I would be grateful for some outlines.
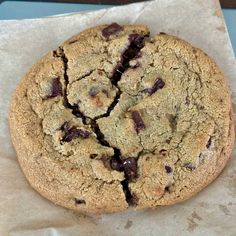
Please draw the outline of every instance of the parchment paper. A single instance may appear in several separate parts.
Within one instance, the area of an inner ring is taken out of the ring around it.
[[[66,39],[76,33],[88,27],[103,23],[110,23],[115,21],[121,23],[143,23],[149,26],[153,35],[161,31],[179,36],[189,41],[194,45],[203,49],[216,60],[228,78],[234,102],[236,103],[236,64],[219,4],[217,0],[160,0],[150,2],[134,4],[128,6],[116,7],[107,10],[39,19],[23,20],[0,21],[0,145],[0,235],[23,236],[31,235],[35,236],[82,235],[161,235],[236,235],[236,164],[235,151],[222,175],[208,187],[195,197],[183,203],[166,207],[159,207],[155,210],[150,210],[135,212],[131,211],[120,213],[92,217],[82,216],[57,206],[43,198],[30,187],[19,168],[10,138],[7,118],[11,95],[17,83],[22,76],[44,53],[55,48]]]

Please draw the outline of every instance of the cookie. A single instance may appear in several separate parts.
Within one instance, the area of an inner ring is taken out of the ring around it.
[[[200,191],[217,177],[227,163],[233,146],[234,138],[233,116],[229,92],[224,76],[214,61],[203,52],[181,39],[165,34],[160,34],[148,40],[149,30],[145,25],[121,25],[114,23],[110,25],[103,25],[88,29],[69,39],[54,51],[47,54],[34,65],[19,83],[12,100],[9,118],[12,139],[20,165],[31,186],[43,196],[58,205],[84,213],[92,214],[113,212],[126,210],[130,205],[136,209],[151,208],[161,205],[169,205],[188,199]]]

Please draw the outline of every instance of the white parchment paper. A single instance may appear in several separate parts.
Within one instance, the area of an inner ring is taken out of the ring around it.
[[[81,14],[66,15],[40,19],[22,20],[0,21],[0,236],[32,236],[97,235],[182,235],[236,235],[236,151],[233,155],[222,175],[207,188],[195,197],[183,203],[172,206],[160,207],[155,210],[150,210],[135,212],[130,210],[126,212],[92,217],[83,216],[55,205],[42,197],[31,188],[24,177],[17,162],[16,157],[10,138],[7,118],[11,95],[18,81],[30,67],[46,52],[55,48],[66,39],[84,29],[98,24],[116,22],[121,24],[130,23],[140,23],[147,24],[150,28],[153,35],[161,31],[182,37],[196,46],[201,48],[214,58],[226,75],[232,91],[233,100],[236,104],[236,63],[218,1],[214,0],[157,0],[144,3],[140,3],[93,12],[88,12]]]

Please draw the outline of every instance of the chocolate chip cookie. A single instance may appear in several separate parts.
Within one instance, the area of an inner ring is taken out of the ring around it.
[[[34,65],[19,83],[12,100],[9,120],[12,138],[22,170],[32,187],[42,195],[56,204],[84,213],[105,213],[126,210],[130,205],[136,209],[151,208],[161,205],[173,204],[189,198],[201,190],[216,178],[225,166],[230,155],[234,140],[234,126],[229,91],[223,75],[217,65],[205,53],[179,38],[162,33],[150,39],[148,27],[140,25],[121,25],[114,23],[110,25],[103,25],[88,29],[69,39],[54,51],[48,53]]]

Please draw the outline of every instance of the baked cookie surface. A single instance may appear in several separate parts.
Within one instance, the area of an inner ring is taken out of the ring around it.
[[[217,177],[224,167],[230,155],[234,140],[234,129],[229,91],[223,75],[215,63],[205,53],[179,38],[164,34],[157,35],[150,40],[145,40],[149,35],[148,27],[140,25],[130,25],[122,26],[115,23],[88,29],[69,39],[56,50],[47,54],[35,64],[20,82],[13,97],[9,117],[12,140],[22,169],[31,186],[46,198],[61,206],[85,213],[104,213],[126,210],[130,204],[138,209],[174,204],[189,198],[201,190]]]

